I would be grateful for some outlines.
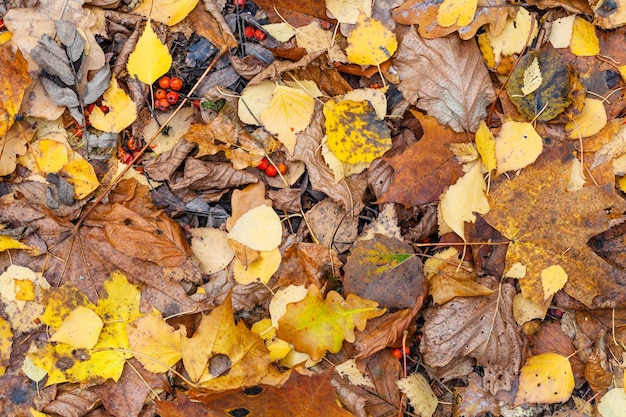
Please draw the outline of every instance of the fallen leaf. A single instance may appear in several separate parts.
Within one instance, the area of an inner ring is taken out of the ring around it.
[[[437,23],[443,27],[449,27],[455,24],[462,27],[470,24],[474,19],[477,7],[477,0],[466,1],[460,0],[444,0],[439,6],[437,14]]]
[[[86,197],[98,188],[100,184],[94,170],[93,166],[86,160],[81,157],[69,162],[63,166],[61,172],[67,175],[67,181],[74,186],[74,199],[80,200]]]
[[[563,288],[563,287],[567,281],[567,274],[560,265],[553,265],[541,271],[540,275],[543,288],[544,298],[544,302],[551,298],[556,292]]]
[[[0,46],[0,81],[0,112],[0,138],[5,138],[5,136],[15,121],[15,116],[18,114],[24,94],[31,81],[28,71],[28,64],[21,51],[8,44]]]
[[[357,21],[347,38],[348,45],[346,49],[346,53],[348,61],[359,65],[379,65],[390,58],[396,52],[397,44],[395,33],[391,31],[379,21],[371,18],[363,13],[360,13]]]
[[[351,344],[355,340],[354,329],[363,330],[368,319],[384,314],[385,309],[378,309],[376,302],[363,299],[353,294],[348,295],[345,301],[336,291],[330,291],[324,300],[317,287],[313,285],[308,288],[307,296],[303,300],[296,303],[289,304],[286,311],[279,320],[278,337],[294,345],[296,350],[309,354],[313,360],[320,360],[328,350],[333,353],[340,351],[344,339]]]
[[[413,373],[405,378],[396,381],[396,384],[407,397],[415,412],[422,417],[431,417],[439,404],[437,398],[433,392],[427,379],[421,373]]]
[[[17,165],[17,157],[26,154],[27,148],[27,142],[31,140],[36,131],[35,127],[24,122],[18,122],[12,126],[10,130],[3,135],[2,145],[3,149],[0,153],[0,175],[9,175],[14,171]]]
[[[496,141],[491,132],[484,121],[481,120],[480,124],[475,136],[476,148],[481,157],[482,162],[487,171],[491,171],[497,167],[497,162],[495,149]]]
[[[145,84],[151,85],[171,68],[172,58],[167,47],[158,39],[152,27],[149,19],[142,35],[139,39],[133,51],[128,57],[127,70],[131,77],[136,77]]]
[[[89,120],[94,127],[105,132],[110,132],[119,133],[134,122],[137,117],[137,112],[135,104],[131,98],[118,86],[117,79],[113,78],[110,85],[103,95],[103,100],[102,104],[108,107],[109,111],[105,114],[99,106],[95,106],[91,112]]]
[[[474,416],[483,415],[488,412],[495,416],[500,415],[500,408],[497,401],[489,392],[484,389],[479,375],[473,372],[468,377],[468,385],[465,387],[455,387],[454,392],[453,417]]]
[[[10,359],[11,355],[13,339],[13,333],[9,322],[2,318],[0,318],[0,377],[4,375],[7,367],[10,363]]]
[[[194,255],[200,262],[200,270],[204,273],[209,275],[225,268],[231,261],[235,254],[234,250],[228,245],[228,234],[224,231],[214,228],[195,228],[191,230],[191,248]]]
[[[266,285],[278,269],[282,259],[279,248],[276,248],[270,251],[260,251],[260,255],[258,259],[246,264],[242,263],[239,259],[235,259],[233,266],[233,272],[235,281],[240,284],[245,285],[255,282],[260,282]]]
[[[60,342],[68,344],[80,349],[92,349],[96,344],[99,338],[100,333],[103,327],[103,321],[93,310],[84,306],[79,306],[68,314],[56,331],[49,340],[53,342]]]
[[[363,13],[367,16],[371,16],[372,5],[370,1],[366,0],[351,0],[347,1],[335,0],[326,0],[325,3],[328,16],[335,19],[341,23],[352,24],[357,23],[359,15]]]
[[[195,7],[199,0],[147,0],[141,2],[140,6],[133,10],[133,13],[137,13],[161,23],[172,26],[182,21]]]
[[[572,121],[566,123],[565,128],[569,134],[569,138],[572,139],[584,138],[592,136],[600,132],[607,124],[607,116],[603,101],[598,99],[589,98],[585,98],[584,102],[584,106],[580,114],[573,118]]]
[[[574,380],[571,366],[567,357],[554,353],[544,353],[529,358],[521,369],[519,386],[515,401],[516,405],[527,403],[531,403],[550,404],[567,401],[570,397],[574,388]]]
[[[541,85],[543,81],[543,78],[541,74],[541,70],[539,66],[538,60],[535,56],[535,58],[527,68],[524,72],[523,81],[523,85],[521,86],[521,90],[524,95],[527,95],[537,90]]]
[[[401,41],[397,56],[393,61],[397,68],[401,82],[398,88],[409,102],[424,110],[444,124],[448,124],[455,132],[475,132],[479,125],[480,120],[485,118],[487,114],[486,106],[495,99],[495,93],[485,63],[475,42],[464,42],[455,37],[449,37],[431,40],[422,39],[412,27]],[[466,78],[471,75],[471,82]],[[434,78],[431,74],[438,74]]]
[[[128,325],[127,329],[130,348],[132,351],[140,353],[136,357],[146,370],[156,373],[163,373],[169,371],[183,356],[181,350],[181,337],[184,337],[185,328],[183,327],[176,330],[165,322],[160,313],[156,312],[139,318]]]
[[[238,101],[238,115],[241,121],[244,123],[252,125],[261,125],[262,123],[260,119],[262,112],[269,107],[275,90],[277,86],[275,82],[269,80],[265,80],[260,83],[252,85],[248,84],[242,91]]]
[[[486,59],[487,57],[484,48],[489,48],[489,55],[493,57],[493,63],[488,61],[487,63],[490,68],[494,68],[507,57],[513,56],[522,52],[525,46],[531,44],[538,34],[539,28],[537,24],[532,25],[534,17],[523,7],[519,7],[515,16],[507,18],[503,29],[499,34],[495,35],[490,31],[477,35],[479,46]],[[533,25],[533,33],[529,36],[531,29]]]
[[[572,33],[572,37],[570,45],[570,49],[573,54],[577,56],[596,56],[600,51],[600,42],[598,37],[596,34],[594,25],[581,17],[577,16],[573,23]]]
[[[600,400],[598,406],[598,410],[602,417],[619,417],[621,412],[622,413],[626,406],[626,392],[624,388],[620,388],[616,387],[608,391]]]
[[[495,143],[495,154],[497,162],[497,170],[496,175],[500,175],[505,172],[510,171],[515,171],[526,167],[534,162],[539,156],[543,149],[543,140],[536,132],[532,124],[524,122],[507,121],[503,124]]]
[[[229,238],[258,251],[270,251],[278,247],[282,239],[282,227],[280,219],[276,213],[272,208],[265,205],[260,205],[250,210],[241,216],[236,222],[229,233]]]

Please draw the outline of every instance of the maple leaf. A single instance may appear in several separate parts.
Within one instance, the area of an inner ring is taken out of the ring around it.
[[[527,267],[526,275],[519,280],[522,293],[540,305],[545,303],[541,272],[552,265],[560,265],[569,277],[564,289],[566,293],[586,305],[595,308],[621,306],[626,302],[626,289],[619,284],[624,274],[595,254],[587,244],[590,238],[608,229],[608,217],[605,210],[615,206],[619,212],[626,203],[604,186],[591,186],[572,192],[567,191],[571,163],[561,163],[558,149],[543,153],[534,164],[526,168],[512,180],[504,180],[493,184],[489,198],[492,211],[484,216],[485,220],[510,241],[506,255],[506,271],[517,262]],[[589,276],[595,277],[592,281]]]
[[[333,353],[340,351],[344,339],[351,344],[355,339],[354,329],[363,330],[368,319],[381,316],[386,310],[377,308],[378,303],[363,299],[353,294],[349,294],[345,300],[336,291],[329,291],[325,301],[316,285],[311,285],[308,289],[307,296],[301,301],[287,305],[287,310],[279,320],[278,337],[294,345],[295,349],[309,354],[313,360],[320,360],[327,350]]]
[[[397,56],[394,60],[401,82],[398,88],[409,102],[426,111],[442,123],[447,124],[456,132],[475,132],[481,120],[487,115],[486,106],[494,100],[495,92],[483,59],[475,42],[464,42],[455,37],[450,37],[431,40],[421,38],[412,27],[402,40],[399,47]]]
[[[459,142],[463,143],[467,141],[466,135],[454,132],[450,129],[438,123],[434,117],[426,116],[418,112],[412,111],[413,115],[418,119],[424,130],[424,136],[404,152],[399,155],[384,159],[394,168],[394,175],[392,181],[387,190],[376,203],[395,202],[403,204],[407,207],[423,204],[437,200],[445,188],[455,182],[463,173],[459,164],[453,160],[453,154],[446,145]]]

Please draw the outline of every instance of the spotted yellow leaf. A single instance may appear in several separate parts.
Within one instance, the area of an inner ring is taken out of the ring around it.
[[[127,71],[132,78],[136,77],[142,82],[151,85],[171,68],[172,58],[167,47],[157,37],[152,27],[150,20],[148,20],[144,31],[137,43],[127,62]]]
[[[444,0],[439,6],[437,14],[437,23],[443,27],[449,27],[455,25],[455,24],[462,27],[470,24],[474,19],[477,7],[477,0]]]
[[[571,365],[567,357],[554,353],[544,353],[542,354],[530,357],[522,368],[520,373],[519,386],[515,401],[515,406],[527,403],[550,404],[560,402],[564,402],[569,399],[573,391],[575,384]]]
[[[137,115],[136,107],[134,101],[118,86],[117,79],[113,77],[110,85],[103,95],[103,104],[107,106],[109,110],[106,114],[96,105],[90,115],[90,121],[93,127],[102,131],[118,133],[130,125],[136,119]]]
[[[360,14],[356,25],[347,38],[348,44],[346,51],[348,61],[360,65],[378,65],[388,60],[396,52],[398,44],[395,33],[390,30],[379,21]]]
[[[379,119],[373,106],[368,100],[358,101],[344,100],[339,102],[329,101],[324,107],[325,124],[330,151],[341,161],[352,164],[371,162],[385,153],[391,146],[390,132],[385,122]]]
[[[533,163],[541,153],[543,149],[543,141],[530,123],[524,122],[507,121],[503,124],[499,135],[496,141],[495,149],[497,164],[497,175],[510,171],[521,169]]]

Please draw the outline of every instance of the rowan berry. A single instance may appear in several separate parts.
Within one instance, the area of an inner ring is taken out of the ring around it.
[[[244,30],[244,33],[247,38],[253,38],[255,34],[255,28],[252,26],[246,26]]]
[[[166,95],[166,99],[169,104],[172,105],[176,104],[179,100],[179,95],[177,92],[173,91],[169,91]]]
[[[258,169],[262,171],[265,171],[270,165],[269,161],[267,158],[263,158],[259,164],[257,166]]]
[[[266,37],[266,33],[259,29],[256,29],[254,32],[254,38],[258,41],[263,41]]]
[[[177,91],[181,90],[183,86],[183,82],[180,78],[176,77],[172,77],[170,80],[170,88],[173,90]]]
[[[165,112],[169,109],[170,105],[170,103],[166,100],[168,99],[160,99],[155,101],[155,108],[163,112]]]
[[[275,165],[279,173],[283,175],[284,175],[288,172],[288,168],[287,165],[281,162]]]
[[[276,176],[278,171],[277,170],[273,165],[269,165],[265,170],[266,175],[270,177],[274,177]]]
[[[165,99],[167,93],[165,89],[162,89],[160,88],[155,91],[155,98],[156,100]]]
[[[166,89],[170,88],[170,77],[166,76],[162,76],[158,81],[159,88]]]
[[[243,8],[245,5],[246,4],[246,0],[232,0],[232,4],[237,7]]]

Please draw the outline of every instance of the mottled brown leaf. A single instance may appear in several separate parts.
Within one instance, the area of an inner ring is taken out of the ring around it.
[[[224,189],[243,185],[259,181],[258,177],[252,173],[241,169],[235,169],[231,163],[227,162],[214,162],[202,161],[196,158],[188,157],[185,161],[184,173],[182,178],[173,178],[170,184],[172,190],[188,189],[193,190],[207,190]]]
[[[495,416],[500,416],[500,408],[497,401],[491,394],[483,388],[482,380],[478,374],[474,373],[469,375],[469,381],[467,387],[456,387],[454,390],[455,396],[455,400],[453,404],[453,417],[478,416],[484,415],[490,413]]]

